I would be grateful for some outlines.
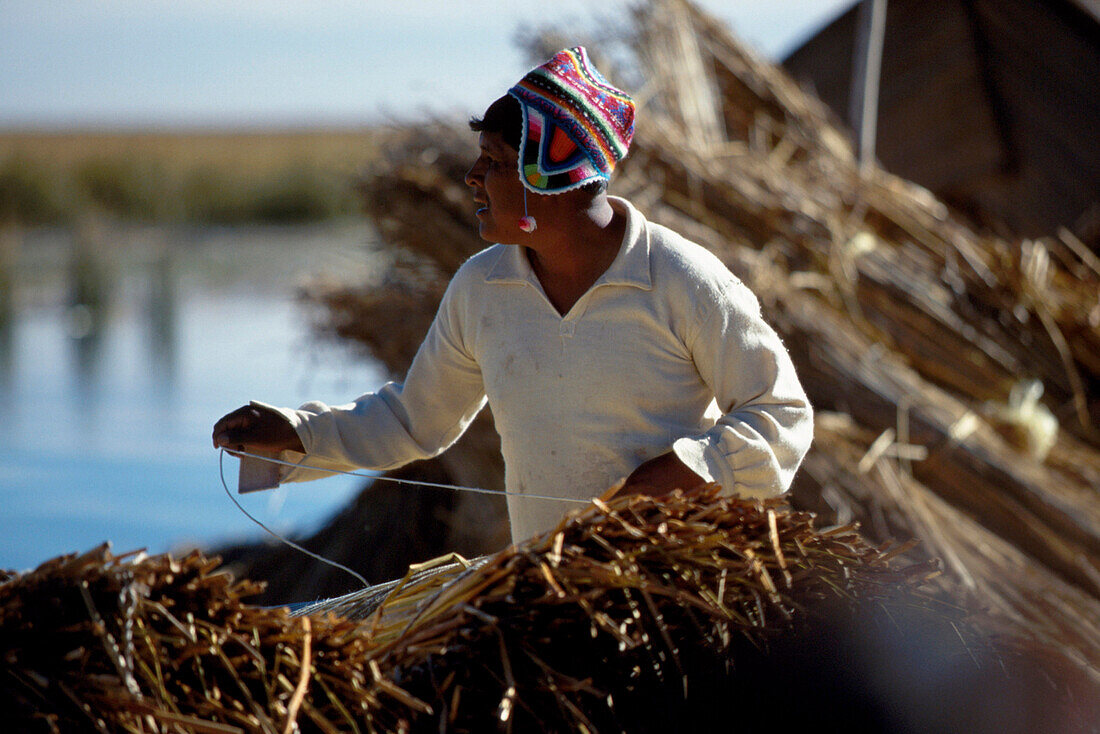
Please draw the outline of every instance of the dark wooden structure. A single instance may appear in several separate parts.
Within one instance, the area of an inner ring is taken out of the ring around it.
[[[1065,225],[1097,250],[1100,243],[1100,0],[889,0],[886,18],[876,152],[885,169],[921,184],[981,224],[1006,225],[1011,233],[1025,237],[1052,234]],[[849,120],[850,89],[853,76],[853,48],[859,25],[859,3],[795,51],[782,63],[796,78],[809,85],[843,120]]]

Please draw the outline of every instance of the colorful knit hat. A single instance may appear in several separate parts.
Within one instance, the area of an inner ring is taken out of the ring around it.
[[[555,194],[574,189],[597,180],[608,180],[615,164],[625,156],[633,136],[634,102],[626,93],[610,84],[591,64],[583,47],[579,46],[556,53],[550,60],[528,73],[509,93],[519,102],[523,112],[523,127],[519,153],[519,174],[525,187],[538,194]]]

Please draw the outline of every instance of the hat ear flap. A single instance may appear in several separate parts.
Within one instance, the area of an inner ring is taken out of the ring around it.
[[[558,193],[574,187],[584,178],[590,178],[596,172],[588,158],[588,153],[572,139],[566,130],[555,121],[534,108],[524,105],[525,129],[519,152],[519,167],[522,180],[534,191]]]

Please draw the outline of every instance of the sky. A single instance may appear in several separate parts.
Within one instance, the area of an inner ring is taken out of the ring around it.
[[[413,119],[431,114],[469,114],[480,111],[524,74],[529,64],[515,41],[521,29],[552,25],[572,33],[625,18],[626,0],[557,0],[553,3],[499,0],[314,0],[307,2],[265,0],[0,0],[0,127],[173,126],[304,124],[354,124]],[[777,60],[852,4],[851,0],[704,0],[699,4],[729,24],[736,34],[769,57]]]

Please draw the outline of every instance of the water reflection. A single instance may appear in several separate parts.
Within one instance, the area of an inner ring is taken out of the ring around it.
[[[126,372],[139,371],[151,378],[155,393],[169,393],[178,372],[179,292],[183,274],[178,265],[179,251],[188,249],[187,235],[168,229],[135,230],[87,216],[72,231],[32,232],[33,246],[26,247],[27,232],[11,224],[0,227],[0,390],[10,392],[20,359],[24,367],[40,358],[32,349],[16,354],[17,331],[21,313],[41,308],[60,309],[56,323],[64,337],[79,399],[86,409],[95,404],[111,360],[105,353],[114,331],[122,328],[118,322],[133,320],[144,343],[144,365],[125,364]]]
[[[147,325],[147,343],[153,378],[159,392],[169,393],[177,375],[178,345],[178,329],[177,325],[179,290],[176,283],[178,277],[175,252],[172,241],[168,238],[161,240],[150,265],[148,274],[149,288],[144,309]]]
[[[307,315],[294,298],[303,279],[320,273],[351,279],[368,273],[373,231],[363,223],[210,229],[122,226],[109,222],[82,222],[78,230],[5,228],[0,234],[0,478],[0,568],[28,568],[60,553],[83,551],[108,539],[121,551],[145,547],[156,553],[184,542],[216,541],[258,531],[229,504],[218,479],[217,456],[210,447],[209,428],[217,417],[252,398],[280,404],[297,404],[313,398],[336,404],[375,387],[384,379],[377,366],[342,347],[310,340]],[[321,521],[358,489],[358,481],[327,480],[302,491],[254,498],[250,511],[285,533]]]
[[[110,237],[102,223],[94,219],[86,219],[78,227],[74,238],[69,269],[69,289],[67,319],[68,334],[71,339],[75,369],[82,402],[95,401],[95,388],[101,376],[103,346],[109,314],[111,296],[117,286],[109,257]]]
[[[11,389],[14,358],[15,269],[19,254],[21,241],[21,234],[15,224],[0,224],[0,394],[5,396]]]

